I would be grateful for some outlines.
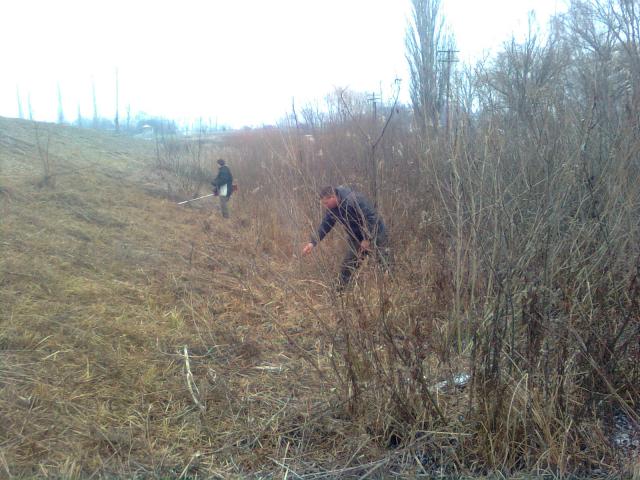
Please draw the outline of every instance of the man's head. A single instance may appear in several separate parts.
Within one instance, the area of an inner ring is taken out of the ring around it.
[[[217,162],[219,166],[221,166],[225,165],[225,160],[223,159],[218,159]]]
[[[321,189],[319,193],[320,201],[323,206],[328,209],[337,208],[339,201],[334,188],[330,186],[326,186]]]

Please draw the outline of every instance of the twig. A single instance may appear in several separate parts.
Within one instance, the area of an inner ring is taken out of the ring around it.
[[[186,474],[194,459],[199,458],[202,454],[198,451],[192,455],[189,461],[183,470],[178,478],[180,479],[184,478]],[[185,347],[185,352],[186,350],[186,345]]]
[[[201,411],[203,413],[206,411],[205,407],[198,399],[196,393],[199,395],[199,392],[195,383],[190,367],[187,345],[184,345],[184,352],[186,375],[186,380],[187,386],[191,394],[193,400],[196,405]]]
[[[303,477],[298,474],[294,471],[289,468],[288,466],[273,458],[268,457],[270,458],[269,459],[282,468],[288,473],[292,473],[294,475],[298,478],[302,479]]]

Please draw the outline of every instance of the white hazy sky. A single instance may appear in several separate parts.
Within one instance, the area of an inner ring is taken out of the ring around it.
[[[132,111],[181,120],[202,118],[234,127],[274,123],[290,111],[293,97],[298,107],[310,102],[320,101],[337,87],[348,87],[356,91],[388,91],[397,76],[406,88],[408,76],[405,55],[405,32],[411,13],[411,0],[3,0],[0,5],[0,42],[2,54],[0,77],[0,116],[18,116],[17,87],[26,117],[28,93],[36,120],[55,120],[57,116],[57,84],[61,89],[66,120],[76,120],[79,106],[83,117],[93,116],[91,85],[94,80],[100,116],[113,117],[115,109],[115,70],[119,70],[119,99],[121,119],[128,104]],[[526,31],[528,11],[535,10],[539,22],[545,23],[549,15],[565,9],[563,0],[442,0],[443,10],[456,37],[461,59],[478,57],[484,50],[496,50],[512,33]]]

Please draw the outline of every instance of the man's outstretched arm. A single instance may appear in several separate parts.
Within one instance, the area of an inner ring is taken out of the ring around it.
[[[311,242],[314,246],[322,240],[332,229],[336,222],[336,216],[332,211],[327,211],[320,225],[317,230],[316,234],[311,238]]]
[[[336,222],[336,216],[329,210],[325,215],[323,219],[314,236],[312,236],[309,242],[303,246],[303,255],[310,253],[313,248],[331,231]]]

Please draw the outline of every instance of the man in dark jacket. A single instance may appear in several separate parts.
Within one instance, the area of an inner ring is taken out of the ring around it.
[[[362,194],[344,186],[324,187],[320,192],[320,202],[327,211],[316,233],[308,243],[304,245],[302,253],[306,256],[329,232],[338,220],[342,223],[348,236],[348,248],[342,263],[339,280],[338,290],[342,291],[349,282],[353,274],[367,255],[374,254],[376,258],[384,267],[388,267],[388,244],[386,228],[383,221],[370,203]]]
[[[228,208],[227,204],[233,190],[233,178],[229,169],[226,165],[224,159],[219,159],[217,162],[219,166],[217,177],[212,182],[215,191],[219,196],[222,215],[225,218],[229,218]]]

